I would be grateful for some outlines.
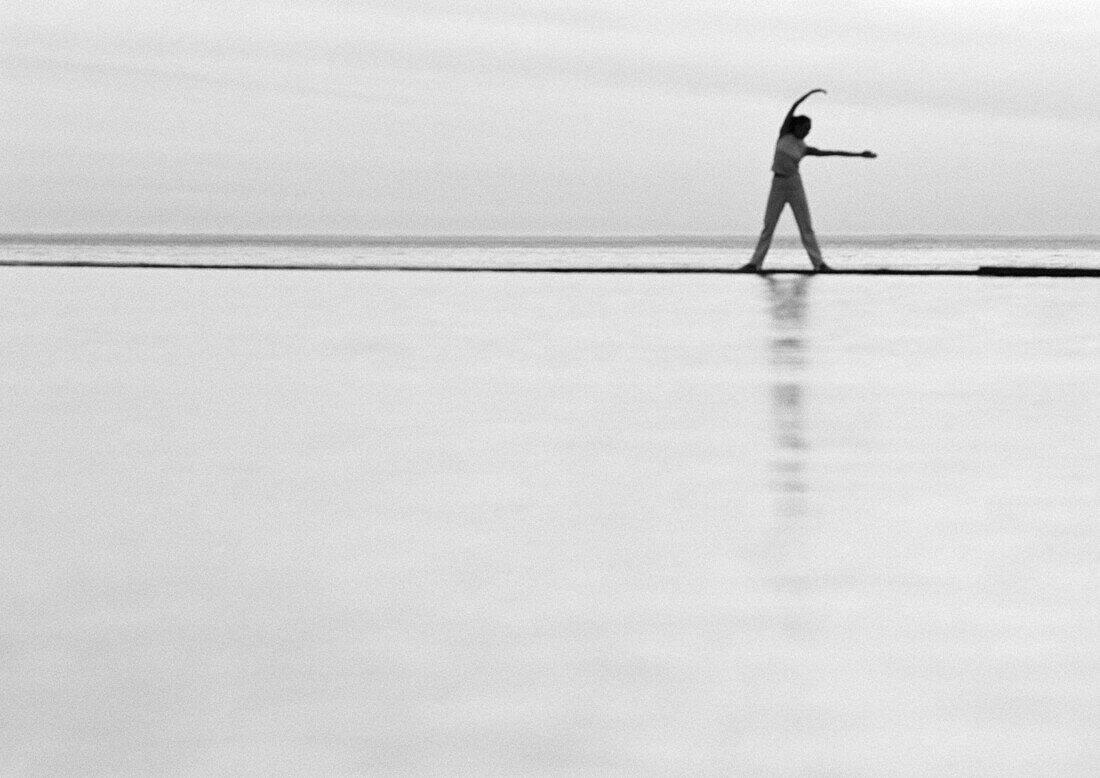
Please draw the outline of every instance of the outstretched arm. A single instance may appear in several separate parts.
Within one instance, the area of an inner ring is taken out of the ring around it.
[[[799,98],[791,107],[782,123],[780,131],[780,136],[791,132],[790,124],[796,110],[800,104],[810,96],[816,93],[826,94],[826,90],[818,88],[811,90]]]
[[[811,147],[807,147],[806,152],[806,156],[818,156],[823,157],[830,156],[853,157],[859,157],[872,159],[878,157],[875,153],[870,151],[854,152],[831,150],[823,150]]]

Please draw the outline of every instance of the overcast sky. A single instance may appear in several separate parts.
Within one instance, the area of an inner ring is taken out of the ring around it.
[[[803,106],[814,119],[811,146],[878,152],[880,159],[807,159],[802,170],[819,234],[939,233],[1096,234],[1100,186],[1100,16],[1092,0],[864,2],[661,0],[60,0],[25,2],[0,3],[0,231],[432,234],[755,234],[760,227],[776,130],[791,101],[809,88],[827,88]],[[788,213],[781,230],[794,230]]]

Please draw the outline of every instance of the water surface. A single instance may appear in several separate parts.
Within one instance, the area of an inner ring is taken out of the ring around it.
[[[1100,544],[1100,282],[1089,279],[350,274],[7,268],[0,272],[1,451],[0,770],[13,774],[352,774],[763,775],[1092,774],[1100,761],[1100,622],[1095,605]],[[655,246],[628,255],[708,263],[721,248]],[[193,245],[187,252],[248,258],[311,248]],[[587,246],[555,261],[618,262],[629,249]],[[909,263],[960,262],[977,248],[941,258],[910,248]],[[1030,263],[1070,249],[1010,247]],[[883,247],[855,248],[849,262],[881,263]],[[425,263],[451,247],[401,248]],[[136,243],[125,250],[156,258],[176,250]],[[51,256],[108,248],[36,246]],[[553,253],[553,247],[489,249]],[[803,262],[793,249],[773,260]]]

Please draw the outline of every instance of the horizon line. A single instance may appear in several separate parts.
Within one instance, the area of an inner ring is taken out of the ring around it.
[[[441,245],[476,242],[503,244],[561,243],[624,244],[653,243],[675,245],[699,244],[718,245],[724,242],[756,241],[758,234],[680,233],[436,233],[419,234],[411,233],[309,233],[192,232],[53,232],[20,231],[16,232],[0,232],[0,243],[40,242],[44,243],[125,241],[151,243],[184,241],[194,243],[234,242],[241,243],[257,242],[290,244],[303,241],[340,243]],[[836,240],[893,240],[900,239],[951,240],[1020,240],[1035,239],[1058,240],[1100,240],[1100,233],[913,233],[838,233],[821,237]],[[775,236],[779,241],[798,240],[797,234]]]

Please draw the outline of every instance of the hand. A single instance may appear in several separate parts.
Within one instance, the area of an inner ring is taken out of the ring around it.
[[[873,152],[864,150],[859,156],[865,158],[872,159],[877,158],[877,154]]]
[[[815,93],[819,93],[826,94],[824,89],[817,88],[809,91],[804,94],[796,101],[792,107],[792,111],[793,110],[804,101]]]

